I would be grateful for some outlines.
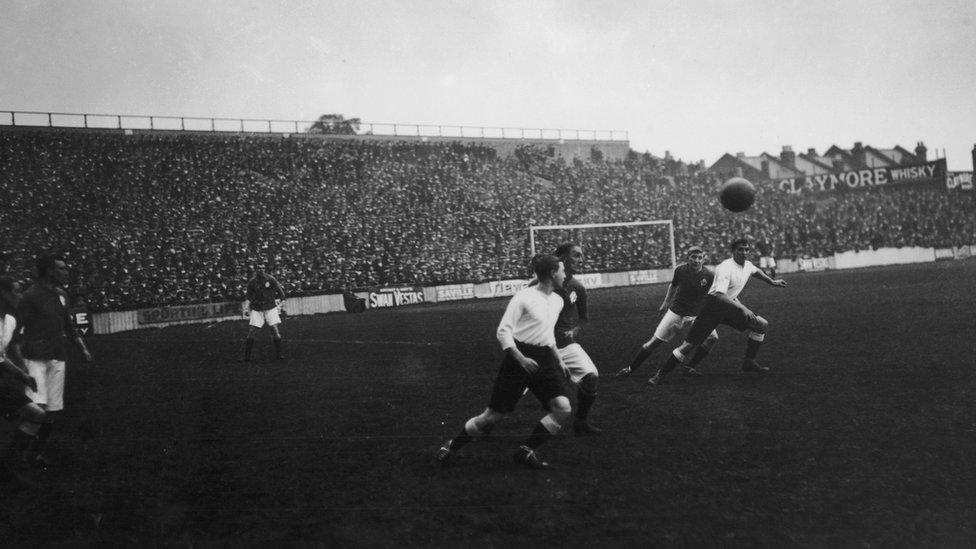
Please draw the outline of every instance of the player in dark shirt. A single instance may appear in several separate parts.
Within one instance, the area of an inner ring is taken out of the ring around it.
[[[277,358],[283,360],[282,347],[282,338],[278,326],[281,322],[279,311],[279,302],[285,298],[285,294],[277,280],[259,267],[255,269],[255,274],[246,284],[246,298],[249,303],[249,330],[245,339],[244,355],[241,362],[250,362],[254,341],[254,333],[266,324],[270,327],[273,333],[273,341]]]
[[[36,389],[27,392],[32,401],[45,410],[44,422],[38,431],[36,440],[29,462],[37,468],[46,468],[48,462],[42,453],[51,434],[56,417],[60,415],[64,405],[65,375],[68,343],[72,341],[80,348],[85,362],[90,362],[92,357],[68,313],[67,296],[62,287],[67,283],[68,273],[65,261],[60,256],[42,255],[36,259],[37,281],[24,294],[17,308],[17,320],[20,325],[11,346],[11,354],[15,360],[24,364],[26,370],[36,383]]]
[[[704,253],[700,247],[694,246],[688,252],[688,262],[677,267],[674,272],[673,277],[659,311],[663,316],[650,340],[644,343],[629,365],[618,372],[616,376],[625,376],[634,372],[658,347],[667,342],[684,329],[692,324],[714,279],[714,273],[704,265]],[[707,355],[718,339],[718,333],[713,331],[686,367],[686,375],[701,375],[695,368]],[[659,372],[649,381],[655,385],[666,372]]]
[[[577,403],[574,424],[574,432],[578,434],[595,434],[601,431],[588,422],[588,415],[597,397],[599,373],[593,361],[577,341],[582,323],[588,320],[588,302],[586,289],[580,281],[574,277],[584,257],[581,246],[573,243],[564,243],[556,248],[555,255],[563,262],[566,272],[566,279],[560,288],[554,290],[562,297],[564,304],[555,327],[556,342],[559,353],[567,367],[570,378],[577,386]]]

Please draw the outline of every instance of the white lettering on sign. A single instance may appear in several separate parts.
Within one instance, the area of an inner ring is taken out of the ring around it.
[[[601,287],[603,279],[602,275],[598,273],[590,273],[588,274],[579,274],[573,276],[586,288],[594,288]]]
[[[453,300],[470,299],[474,297],[474,284],[460,284],[458,285],[454,285],[440,286],[436,288],[437,296],[438,301],[446,301]]]
[[[630,285],[657,283],[658,281],[657,271],[649,270],[640,270],[638,271],[633,271],[629,273]]]
[[[377,291],[368,293],[369,305],[372,308],[394,307],[406,305],[424,303],[423,291],[416,288],[382,288]]]

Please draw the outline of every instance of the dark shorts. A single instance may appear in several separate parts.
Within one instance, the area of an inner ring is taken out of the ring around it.
[[[22,382],[11,380],[9,376],[0,376],[0,417],[6,418],[11,416],[26,405],[32,403],[31,399],[26,396],[26,387]]]
[[[703,306],[695,320],[686,339],[690,343],[694,345],[701,345],[711,332],[721,324],[729,326],[737,330],[742,331],[749,329],[754,316],[752,312],[740,303],[738,306],[726,303],[708,294],[705,298]]]
[[[532,358],[539,364],[539,368],[534,374],[530,374],[523,368],[507,353],[502,363],[492,389],[489,406],[492,410],[505,414],[511,413],[527,388],[531,391],[547,410],[551,400],[559,396],[567,396],[563,382],[565,377],[556,358],[550,348],[527,345],[517,342],[518,349],[528,358]]]

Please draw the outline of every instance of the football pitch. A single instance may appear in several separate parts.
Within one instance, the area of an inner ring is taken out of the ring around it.
[[[972,547],[976,540],[976,259],[920,265],[786,275],[788,289],[772,288],[754,279],[741,300],[772,323],[758,361],[772,370],[763,376],[738,371],[746,338],[727,328],[696,379],[674,373],[659,387],[645,382],[667,356],[663,349],[629,379],[613,378],[652,333],[666,285],[592,290],[590,296],[591,319],[580,340],[602,372],[600,395],[590,419],[605,432],[593,437],[558,436],[539,451],[555,467],[550,471],[529,471],[512,464],[511,453],[544,412],[530,394],[489,438],[466,446],[450,468],[433,467],[431,452],[484,407],[502,355],[493,333],[507,301],[495,299],[285,319],[285,360],[275,361],[268,330],[258,334],[253,364],[237,364],[247,321],[175,327],[91,337],[94,364],[69,363],[65,416],[55,430],[49,454],[56,466],[36,479],[36,488],[0,500],[0,545],[195,546],[569,546]],[[2,425],[3,444],[11,427]]]

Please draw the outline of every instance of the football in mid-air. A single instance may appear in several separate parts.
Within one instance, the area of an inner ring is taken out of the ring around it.
[[[727,209],[733,212],[741,212],[746,210],[751,207],[755,199],[756,190],[753,184],[744,178],[740,177],[732,177],[722,184],[719,194],[721,204]]]

